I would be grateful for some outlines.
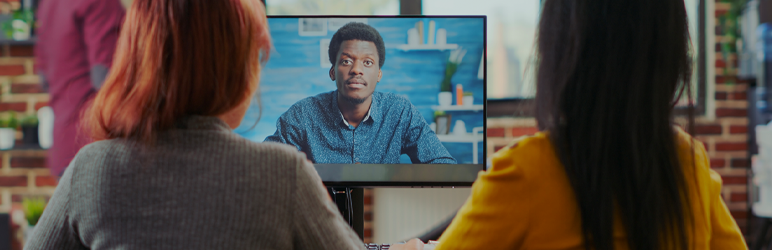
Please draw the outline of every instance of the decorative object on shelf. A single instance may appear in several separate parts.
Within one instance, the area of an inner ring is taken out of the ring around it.
[[[419,44],[419,37],[418,31],[416,28],[412,28],[408,30],[408,43],[406,44],[414,46]]]
[[[453,128],[453,134],[456,135],[466,135],[467,133],[465,123],[461,120],[457,120]]]
[[[463,86],[460,84],[456,84],[456,105],[463,105]]]
[[[448,91],[443,91],[438,94],[438,96],[439,106],[446,107],[448,107],[452,105],[452,93]]]
[[[424,22],[422,21],[418,21],[416,24],[416,28],[418,32],[418,36],[419,44],[423,44],[425,43],[424,36],[425,32],[424,27]]]
[[[463,92],[463,106],[468,106],[466,107],[473,106],[474,101],[474,97],[472,92]]]
[[[436,133],[437,129],[436,131],[436,126],[437,126],[436,122],[433,122],[429,125],[431,130]]]
[[[461,49],[457,50],[451,51],[450,55],[446,64],[446,70],[442,81],[440,87],[440,92],[438,96],[438,99],[440,103],[440,106],[448,106],[451,104],[446,100],[450,98],[452,103],[452,94],[450,93],[452,90],[452,86],[451,82],[453,76],[457,70],[467,50]],[[444,91],[447,94],[443,94]]]
[[[445,29],[439,28],[441,29],[437,29],[436,34],[435,40],[436,40],[435,44],[440,45],[445,45],[447,42],[447,34]]]
[[[450,130],[451,122],[451,115],[447,114],[443,111],[435,111],[434,116],[435,121],[436,125],[436,129],[435,133],[438,134],[449,134]]]
[[[46,106],[41,108],[37,111],[37,115],[39,122],[38,130],[39,142],[41,148],[46,149],[50,148],[53,142],[53,131],[54,113],[50,107]]]
[[[28,225],[24,235],[25,242],[29,239],[33,232],[35,226],[38,222],[46,206],[46,202],[44,198],[24,198],[22,202],[24,214],[26,218]]]
[[[12,111],[5,113],[3,118],[0,122],[0,150],[10,149],[14,147],[15,141],[15,134],[19,123],[16,117],[16,113]]]
[[[436,23],[433,20],[429,22],[428,35],[428,39],[426,43],[427,44],[434,44],[435,36]]]
[[[24,145],[39,145],[38,129],[38,125],[39,121],[36,115],[26,115],[21,121],[21,127],[23,136],[22,141]]]

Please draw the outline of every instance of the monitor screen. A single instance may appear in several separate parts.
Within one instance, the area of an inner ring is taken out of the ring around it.
[[[450,171],[462,171],[458,174],[448,173],[438,174],[431,179],[363,176],[349,172],[326,182],[414,182],[429,181],[434,184],[471,182],[475,178],[458,177],[484,169],[485,155],[485,58],[486,20],[484,16],[270,16],[268,20],[273,43],[270,59],[261,71],[260,94],[253,102],[237,133],[256,142],[271,141],[290,145],[305,153],[309,160],[329,173],[344,172],[355,164],[368,164],[377,169],[390,166],[410,167],[414,169],[428,168],[423,173],[443,170],[437,164],[459,166],[444,168]],[[454,176],[445,181],[442,176]]]

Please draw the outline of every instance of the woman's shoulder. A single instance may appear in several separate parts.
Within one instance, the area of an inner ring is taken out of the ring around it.
[[[514,139],[506,146],[498,150],[491,158],[491,165],[488,172],[492,174],[506,174],[527,177],[532,177],[541,176],[545,174],[550,175],[557,171],[562,171],[562,169],[547,132],[538,132],[532,135],[524,136]]]

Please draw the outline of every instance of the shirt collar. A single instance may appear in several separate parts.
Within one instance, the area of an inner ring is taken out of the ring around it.
[[[366,116],[362,121],[363,122],[370,120],[375,121],[377,116],[378,112],[379,105],[378,98],[375,97],[377,92],[373,92],[371,98],[372,100],[370,108]],[[338,92],[336,89],[332,94],[332,101],[330,105],[333,110],[338,112],[342,121],[346,126],[351,126],[346,120],[342,114],[342,112],[339,108],[337,102],[337,98]]]

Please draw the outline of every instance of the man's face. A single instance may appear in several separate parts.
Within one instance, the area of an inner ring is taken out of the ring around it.
[[[331,68],[329,73],[332,80],[336,81],[339,97],[345,101],[354,104],[360,104],[368,100],[374,91],[376,84],[380,81],[382,74],[380,69],[378,52],[374,43],[369,41],[353,40],[342,41],[340,49],[337,56],[335,65]]]

